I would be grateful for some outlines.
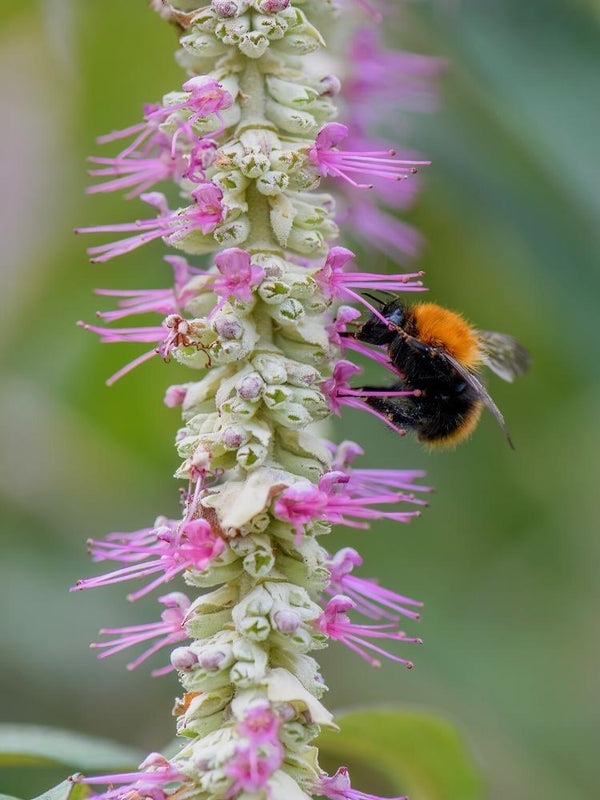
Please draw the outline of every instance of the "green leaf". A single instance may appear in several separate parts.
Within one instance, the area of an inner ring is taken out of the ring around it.
[[[80,783],[74,783],[68,779],[58,785],[32,800],[84,800],[89,796],[90,788]]]
[[[403,709],[376,709],[350,711],[336,718],[342,733],[324,732],[319,739],[323,766],[330,771],[341,765],[347,765],[353,773],[353,788],[365,790],[372,787],[360,786],[356,780],[366,773],[384,779],[374,788],[396,794],[408,794],[411,800],[479,800],[482,796],[482,780],[461,734],[447,720],[422,712]]]
[[[40,765],[58,765],[85,771],[96,771],[121,769],[125,770],[136,766],[144,758],[144,753],[133,748],[104,739],[48,727],[9,724],[0,726],[0,766],[16,766],[25,764]]]

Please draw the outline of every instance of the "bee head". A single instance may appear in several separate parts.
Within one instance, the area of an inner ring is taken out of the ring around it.
[[[380,315],[372,314],[354,336],[358,339],[372,344],[383,345],[390,344],[397,334],[397,329],[402,327],[406,319],[407,309],[399,298],[393,296],[385,302],[378,298],[364,293],[368,298],[380,306]],[[382,317],[387,320],[387,324],[383,321]]]
[[[381,311],[382,315],[388,320],[390,324],[403,329],[407,314],[407,308],[399,298],[395,298],[383,305]]]

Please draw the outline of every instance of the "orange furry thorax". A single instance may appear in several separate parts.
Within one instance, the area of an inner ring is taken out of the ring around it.
[[[460,314],[446,309],[434,303],[422,303],[415,305],[411,309],[418,339],[429,346],[441,346],[452,356],[468,368],[475,368],[481,360],[478,338],[475,331]]]

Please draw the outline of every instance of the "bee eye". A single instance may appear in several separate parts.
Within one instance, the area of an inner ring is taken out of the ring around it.
[[[405,319],[405,313],[403,307],[396,302],[393,302],[388,308],[384,308],[382,312],[383,314],[390,323],[398,327],[402,327]]]

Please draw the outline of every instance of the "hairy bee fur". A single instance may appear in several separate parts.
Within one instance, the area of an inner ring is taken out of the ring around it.
[[[508,381],[521,374],[529,364],[528,352],[512,337],[502,334],[482,332],[471,326],[462,315],[433,303],[424,303],[408,306],[397,297],[382,305],[381,312],[387,323],[373,313],[354,335],[360,341],[386,347],[392,364],[399,374],[399,380],[389,387],[390,391],[416,390],[413,397],[366,397],[366,402],[396,425],[414,431],[420,441],[431,447],[454,446],[468,437],[477,426],[484,406],[491,410],[511,443],[502,417],[477,374],[484,363]],[[364,387],[373,391],[382,387]]]

